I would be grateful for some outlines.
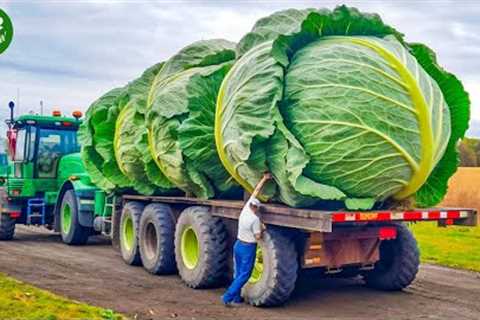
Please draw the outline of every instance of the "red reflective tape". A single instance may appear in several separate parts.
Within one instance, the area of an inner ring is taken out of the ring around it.
[[[391,213],[389,212],[379,212],[378,215],[377,220],[380,221],[388,221],[392,219],[391,217]]]
[[[332,222],[344,222],[346,217],[346,214],[344,213],[334,213],[332,217]]]
[[[415,220],[422,220],[422,212],[414,211],[410,211],[412,212],[404,212],[404,220],[408,221]]]
[[[460,212],[458,211],[448,211],[447,214],[447,218],[450,219],[456,219],[460,218]]]
[[[428,219],[432,220],[436,220],[440,219],[440,211],[430,211],[432,212],[428,212]]]
[[[415,221],[424,220],[457,219],[461,218],[461,212],[458,210],[452,210],[447,212],[445,217],[445,211],[409,211],[393,213],[389,211],[373,212],[342,212],[332,213],[332,222],[345,222],[368,221],[390,221],[394,219],[400,221]]]
[[[452,219],[446,219],[445,222],[446,225],[453,225],[454,224],[454,220]]]

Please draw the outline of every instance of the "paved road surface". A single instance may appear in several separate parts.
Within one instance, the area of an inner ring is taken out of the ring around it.
[[[108,241],[100,237],[94,238],[89,245],[81,247],[70,247],[63,244],[58,236],[47,231],[18,226],[15,240],[8,242],[0,242],[0,271],[16,278],[74,299],[125,313],[137,319],[162,319],[166,318],[189,319],[323,319],[480,319],[480,274],[427,265],[423,265],[415,283],[404,292],[388,293],[374,291],[363,287],[360,279],[317,279],[311,275],[300,279],[297,288],[288,304],[280,308],[263,309],[247,306],[236,309],[225,309],[218,300],[224,289],[194,290],[186,288],[177,276],[152,276],[139,267],[130,267],[123,263],[119,254],[112,249]]]

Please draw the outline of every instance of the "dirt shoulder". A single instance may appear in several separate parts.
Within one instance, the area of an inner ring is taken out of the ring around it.
[[[423,265],[415,283],[404,292],[388,293],[374,291],[363,287],[360,279],[319,279],[311,274],[300,279],[297,288],[288,304],[280,308],[262,309],[247,306],[236,309],[225,309],[219,301],[224,289],[202,290],[193,290],[184,286],[178,276],[152,276],[139,267],[131,267],[123,263],[119,254],[113,250],[108,241],[100,237],[92,239],[87,246],[73,247],[62,244],[59,236],[37,229],[18,227],[15,239],[9,242],[0,242],[0,271],[21,280],[70,298],[127,314],[136,319],[162,319],[166,318],[189,319],[313,319],[327,318],[340,319],[418,319],[422,318],[437,319],[478,319],[480,308],[478,301],[480,294],[480,273],[462,271],[430,265]]]

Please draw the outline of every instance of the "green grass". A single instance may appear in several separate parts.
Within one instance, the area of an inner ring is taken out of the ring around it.
[[[34,319],[56,320],[67,319],[90,319],[95,320],[124,319],[121,315],[116,314],[110,310],[100,308],[91,306],[73,301],[34,287],[6,276],[0,273],[0,319],[23,319],[27,320]]]
[[[420,249],[422,262],[438,264],[456,268],[466,269],[480,272],[480,225],[474,228],[470,227],[450,226],[446,228],[440,228],[433,222],[421,222],[410,226],[418,242]]]

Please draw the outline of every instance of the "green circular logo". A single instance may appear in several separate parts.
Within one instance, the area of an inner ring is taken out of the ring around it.
[[[13,26],[11,20],[7,14],[1,8],[0,10],[0,54],[4,52],[7,49],[11,42],[13,37]]]

